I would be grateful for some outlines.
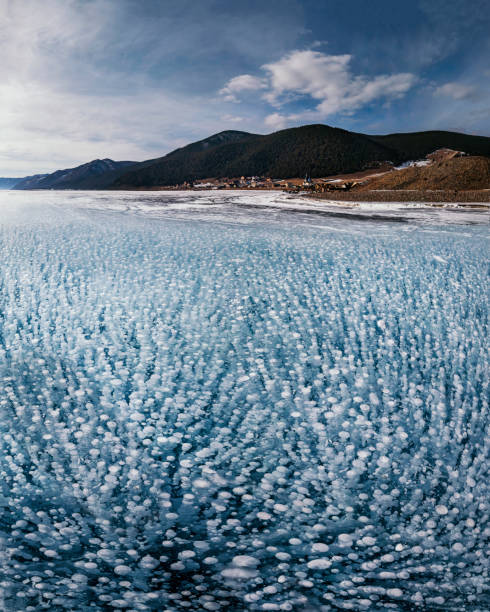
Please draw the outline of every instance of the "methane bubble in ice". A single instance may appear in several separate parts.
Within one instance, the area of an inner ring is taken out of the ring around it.
[[[1,197],[0,222],[0,610],[16,612],[110,610],[174,612],[182,610],[207,611],[489,611],[489,581],[488,282],[488,226],[456,223],[361,221],[277,210],[292,201],[278,195],[257,195],[257,201],[276,206],[275,211],[247,207],[251,195],[190,194],[33,194],[21,192]],[[233,214],[230,197],[244,204]]]

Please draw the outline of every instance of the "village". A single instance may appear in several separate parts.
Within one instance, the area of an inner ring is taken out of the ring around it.
[[[279,190],[290,193],[309,192],[321,193],[330,192],[347,192],[353,187],[364,183],[369,180],[394,170],[394,164],[390,161],[374,162],[361,170],[318,178],[314,178],[308,173],[302,178],[273,178],[266,176],[248,176],[216,178],[208,178],[197,181],[190,181],[159,189],[184,190],[232,190],[236,189],[265,190]]]
[[[242,176],[239,178],[211,178],[197,182],[188,182],[165,188],[173,190],[231,190],[235,189],[266,190],[279,190],[291,193],[295,193],[307,191],[317,192],[338,191],[344,191],[348,190],[359,181],[345,180],[341,178],[326,178],[328,179],[317,178],[313,179],[307,175],[302,179],[297,178],[287,179],[274,179],[269,177],[257,176]]]

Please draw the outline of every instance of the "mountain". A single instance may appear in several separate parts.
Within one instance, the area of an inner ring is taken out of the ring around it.
[[[448,148],[459,150],[472,155],[490,156],[490,138],[450,132],[435,131],[384,135],[366,135],[324,125],[310,125],[278,131],[267,136],[232,130],[222,132],[180,148],[162,157],[137,163],[128,161],[116,162],[109,159],[98,159],[77,167],[24,178],[14,185],[14,189],[134,189],[169,186],[206,179],[257,175],[278,178],[300,177],[308,174],[313,178],[358,171],[388,161],[398,164],[405,161],[422,158],[437,149]]]
[[[126,189],[173,185],[202,179],[258,175],[276,178],[290,178],[310,174],[313,178],[349,172],[354,172],[387,160],[397,163],[420,158],[437,149],[445,147],[461,150],[474,155],[490,156],[490,138],[447,132],[432,131],[404,134],[376,135],[372,136],[323,125],[311,125],[279,131],[265,136],[234,131],[226,131],[176,150],[163,157],[136,164],[119,175],[110,188]]]
[[[223,132],[205,140],[186,146],[158,159],[135,166],[116,180],[113,187],[125,188],[161,185],[170,185],[212,177],[228,177],[260,175],[284,178],[303,175],[322,176],[336,172],[355,170],[370,162],[387,160],[392,153],[387,147],[372,141],[361,135],[322,125],[314,125],[280,131],[266,136],[237,132]]]
[[[463,157],[455,157],[435,162],[425,166],[413,166],[400,170],[393,170],[381,176],[368,181],[357,188],[358,191],[382,190],[459,190],[475,190],[490,189],[490,158],[481,156],[465,156]]]
[[[402,161],[415,160],[420,159],[436,150],[446,148],[465,152],[471,155],[481,155],[490,156],[490,138],[453,132],[441,131],[425,131],[427,132],[404,133],[391,134],[382,136],[369,136],[370,139],[375,141],[396,151]]]
[[[203,140],[192,143],[176,150],[168,155],[173,155],[179,152],[185,151],[188,152],[197,152],[204,151],[219,146],[238,142],[246,139],[259,137],[259,135],[241,131],[233,130],[226,130],[211,136]]]
[[[177,149],[162,157],[135,164],[130,170],[136,169],[136,174],[130,178],[130,184],[135,187],[161,185],[172,185],[189,181],[193,181],[212,176],[227,176],[225,169],[227,162],[240,156],[240,152],[245,145],[263,137],[258,135],[239,131],[230,130],[219,133]],[[117,187],[125,182],[120,179],[128,173],[124,172],[110,187]],[[238,175],[242,174],[237,170]]]
[[[3,190],[7,190],[12,188],[23,179],[21,178],[9,178],[3,177],[1,178],[0,179],[0,189]]]
[[[28,176],[18,180],[12,188],[13,189],[36,189],[41,180],[48,176],[48,174],[38,174],[34,175]]]
[[[116,162],[110,159],[97,159],[76,167],[57,171],[50,174],[42,174],[24,178],[12,188],[20,190],[31,189],[102,189],[107,187],[113,183],[121,173],[127,170],[135,162],[127,161]]]

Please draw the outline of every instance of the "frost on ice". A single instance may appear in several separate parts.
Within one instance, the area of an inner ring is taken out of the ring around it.
[[[284,225],[237,226],[171,220],[151,221],[115,215],[65,212],[59,207],[54,215],[6,216],[0,231],[0,609],[17,611],[58,610],[445,610],[488,610],[489,477],[488,470],[488,288],[485,274],[486,232],[480,227],[401,231],[398,227],[363,235]]]

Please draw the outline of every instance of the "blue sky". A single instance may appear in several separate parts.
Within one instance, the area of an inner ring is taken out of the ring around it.
[[[164,154],[177,147],[227,128],[266,133],[285,127],[319,122],[367,133],[443,129],[490,135],[490,0],[415,0],[410,3],[393,0],[250,0],[246,3],[217,0],[0,0],[0,176],[15,176],[73,166],[97,157],[140,160]]]

